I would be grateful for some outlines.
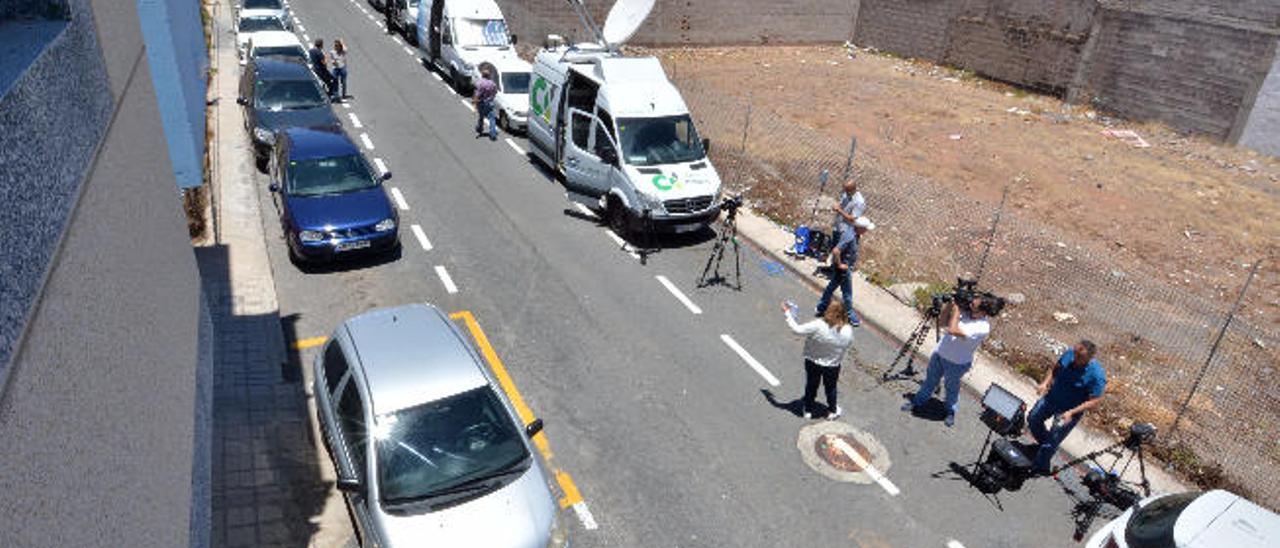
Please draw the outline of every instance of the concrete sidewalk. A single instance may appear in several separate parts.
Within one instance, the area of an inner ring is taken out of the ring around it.
[[[901,342],[907,339],[924,317],[915,309],[901,302],[887,291],[858,275],[852,278],[855,309],[864,322]],[[782,264],[820,293],[828,282],[814,274],[816,263],[809,259],[797,259],[783,251],[792,247],[794,238],[791,230],[744,208],[739,213],[737,223],[738,233],[767,255]],[[963,380],[975,398],[979,398],[992,383],[998,383],[1031,405],[1037,398],[1034,381],[1014,371],[1004,363],[980,350],[975,357],[973,367]],[[1118,441],[1110,435],[1081,423],[1061,445],[1055,465],[1106,447]],[[1161,465],[1148,455],[1147,475],[1154,492],[1180,492],[1190,490],[1187,485],[1163,469]],[[928,336],[919,349],[922,355],[917,370],[922,371],[938,342]],[[1126,479],[1137,480],[1137,465],[1131,467]],[[992,329],[998,332],[1003,326],[996,322]],[[875,245],[873,231],[868,245]],[[976,413],[975,409],[969,408],[962,411]],[[1107,457],[1102,463],[1107,464],[1111,461]]]

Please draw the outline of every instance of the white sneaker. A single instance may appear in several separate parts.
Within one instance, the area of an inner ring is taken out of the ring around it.
[[[803,415],[803,418],[807,419],[811,419],[812,415],[810,411],[804,411],[802,415]]]
[[[834,411],[829,414],[827,418],[829,420],[833,420],[839,418],[843,413],[843,408],[837,405]]]
[[[901,406],[901,410],[905,412],[910,412],[912,411],[914,407],[913,403],[909,400]]]

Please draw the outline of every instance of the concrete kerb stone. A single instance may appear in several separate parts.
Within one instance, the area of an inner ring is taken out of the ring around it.
[[[869,282],[860,275],[853,277],[854,308],[864,323],[900,342],[905,341],[923,318],[917,310],[901,302],[886,290]],[[815,291],[822,291],[827,284],[814,273],[813,261],[795,259],[783,251],[793,246],[794,238],[791,230],[745,208],[739,212],[737,222],[738,234],[754,247],[784,266]],[[1038,399],[1034,382],[1013,370],[999,359],[979,350],[970,371],[963,379],[964,385],[974,395],[979,397],[991,383],[998,383],[1031,405]],[[1073,458],[1087,454],[1115,443],[1114,437],[1082,424],[1062,443],[1061,452]],[[1165,470],[1148,454],[1147,474],[1154,492],[1179,492],[1188,490],[1188,486]],[[938,344],[928,337],[920,347],[920,359],[926,360]],[[1137,480],[1137,472],[1135,465],[1126,475],[1126,479]],[[868,235],[870,245],[874,245],[874,231]]]

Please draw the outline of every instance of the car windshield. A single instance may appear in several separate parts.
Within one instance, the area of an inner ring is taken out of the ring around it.
[[[506,72],[501,75],[501,87],[500,92],[508,94],[527,94],[529,89],[530,79],[530,73],[526,72]]]
[[[1203,493],[1191,492],[1166,496],[1155,500],[1136,510],[1130,519],[1125,531],[1125,542],[1131,548],[1164,548],[1174,546],[1174,528],[1179,515],[1197,498]]]
[[[491,388],[484,386],[443,399],[378,417],[374,430],[377,447],[378,478],[382,501],[387,504],[415,502],[465,491],[472,492],[471,486],[486,487],[482,481],[525,471],[531,464],[529,453],[509,415]]]
[[[308,80],[258,80],[255,87],[256,93],[256,103],[259,108],[270,110],[289,110],[322,107],[325,103],[323,95],[315,82]]]
[[[619,118],[617,127],[626,163],[637,166],[646,166],[695,161],[703,158],[705,154],[690,115],[651,118]]]
[[[245,9],[280,9],[282,0],[244,0],[242,8]]]
[[[455,39],[458,46],[509,46],[509,41],[507,28],[504,20],[498,19],[489,20],[485,19],[458,19],[455,31]]]
[[[284,26],[278,18],[269,16],[257,16],[242,18],[239,25],[239,32],[244,33],[272,30],[285,30]]]
[[[254,48],[253,56],[257,58],[272,56],[278,56],[302,59],[306,59],[306,52],[299,46],[293,45],[291,46],[267,46]]]
[[[295,196],[313,196],[338,194],[369,189],[378,186],[378,180],[360,154],[303,160],[290,160],[288,172],[288,194]]]

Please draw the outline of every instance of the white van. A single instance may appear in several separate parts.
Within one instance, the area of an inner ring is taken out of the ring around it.
[[[620,1],[614,7],[597,44],[561,45],[558,37],[548,37],[548,45],[537,54],[533,68],[528,135],[533,155],[562,175],[570,199],[592,207],[604,214],[615,231],[687,232],[700,229],[719,216],[721,180],[707,156],[709,141],[699,138],[693,119],[678,90],[668,81],[657,58],[625,58],[615,48],[631,36],[652,6],[652,0],[639,0],[634,2]]]
[[[494,0],[419,0],[416,30],[417,46],[424,51],[426,61],[448,77],[454,88],[464,93],[470,90],[473,81],[479,77],[478,67],[481,62],[494,60],[507,56],[514,56],[515,37],[509,34],[502,12]]]

